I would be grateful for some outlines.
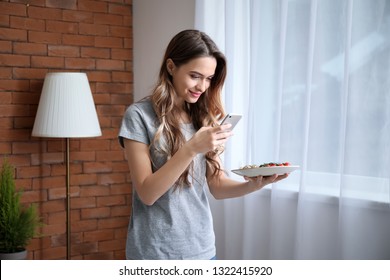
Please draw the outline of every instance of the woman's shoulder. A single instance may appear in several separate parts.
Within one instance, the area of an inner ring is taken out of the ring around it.
[[[135,102],[128,106],[127,111],[129,111],[133,112],[134,111],[147,113],[152,112],[154,112],[153,106],[152,105],[151,100],[149,97],[145,97],[145,98]]]
[[[136,102],[135,102],[128,107],[126,111],[126,115],[140,115],[148,118],[155,119],[156,115],[150,97],[146,97],[142,99]]]

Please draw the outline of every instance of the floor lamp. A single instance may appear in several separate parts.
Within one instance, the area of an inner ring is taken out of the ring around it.
[[[62,138],[66,138],[66,149],[65,153],[66,163],[66,232],[67,240],[66,245],[67,251],[66,258],[71,259],[71,229],[70,206],[70,189],[69,144],[70,138],[93,137],[101,136],[101,131],[91,91],[86,73],[72,72],[58,72],[56,73],[50,73],[46,74],[36,116],[32,133],[32,136],[39,137]]]

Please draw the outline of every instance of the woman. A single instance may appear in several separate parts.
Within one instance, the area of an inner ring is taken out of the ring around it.
[[[213,224],[205,187],[208,186],[211,193],[217,199],[237,197],[245,195],[286,177],[277,175],[266,177],[246,178],[247,182],[239,182],[229,179],[223,171],[219,155],[223,151],[223,146],[232,134],[229,130],[230,125],[217,125],[225,115],[221,101],[221,91],[226,75],[226,60],[215,44],[205,33],[195,30],[185,30],[173,37],[166,50],[160,70],[158,81],[151,96],[131,105],[126,111],[119,134],[120,143],[125,149],[133,186],[133,202],[126,247],[126,258],[131,259],[213,259],[216,253]]]

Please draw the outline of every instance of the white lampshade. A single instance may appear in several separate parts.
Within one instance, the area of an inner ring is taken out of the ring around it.
[[[33,129],[32,136],[45,137],[58,137],[65,138],[92,137],[101,136],[101,131],[91,91],[86,73],[62,72],[57,73],[50,73],[46,74]]]

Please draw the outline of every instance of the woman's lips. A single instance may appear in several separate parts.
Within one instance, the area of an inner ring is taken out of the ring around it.
[[[200,97],[202,93],[200,92],[194,92],[190,91],[190,93],[193,97],[198,98]]]

